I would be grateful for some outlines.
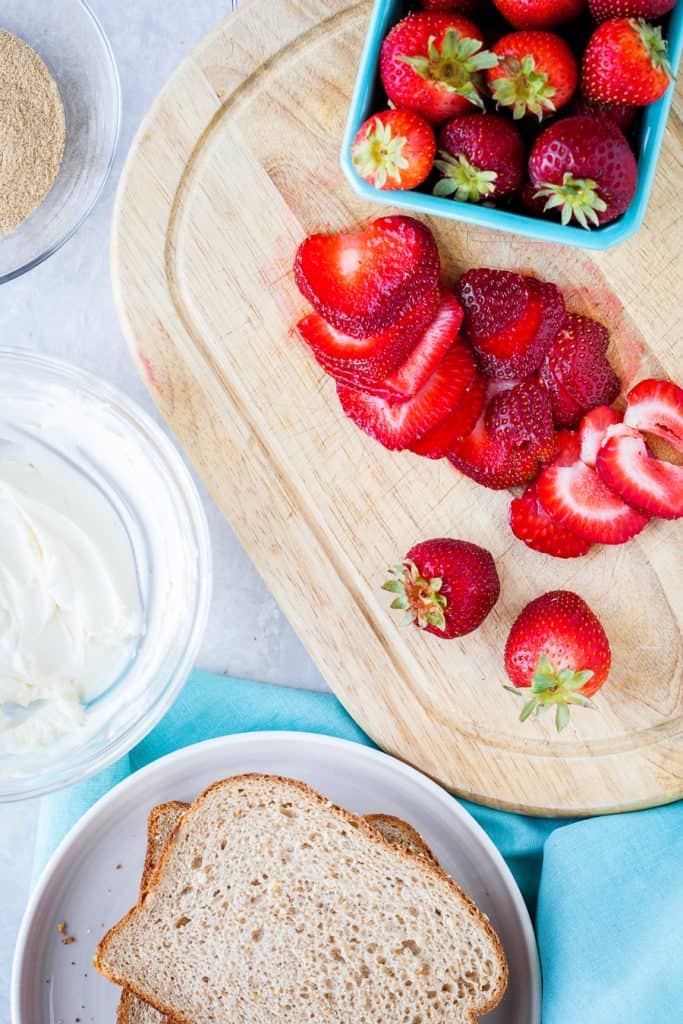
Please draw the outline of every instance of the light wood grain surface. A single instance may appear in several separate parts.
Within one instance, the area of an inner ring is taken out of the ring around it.
[[[676,799],[683,794],[683,647],[683,552],[680,523],[653,522],[640,537],[619,548],[597,548],[585,558],[565,562],[537,554],[515,540],[506,521],[511,494],[487,491],[442,463],[384,451],[341,416],[334,389],[291,329],[303,308],[290,268],[298,244],[307,232],[344,229],[379,213],[352,193],[338,169],[339,144],[370,5],[322,0],[250,0],[213,33],[178,70],[150,112],[134,144],[120,188],[113,231],[112,262],[116,300],[128,342],[154,398],[325,676],[348,710],[381,746],[422,769],[458,793],[491,805],[538,814],[588,814],[643,807]],[[448,279],[470,266],[486,264],[538,273],[562,287],[570,309],[602,319],[613,334],[610,355],[626,385],[652,372],[683,379],[681,348],[681,138],[678,91],[645,225],[636,237],[615,251],[597,256],[450,223],[433,221]],[[528,601],[548,589],[576,589],[599,614],[611,641],[614,668],[593,712],[576,709],[570,727],[558,737],[550,720],[519,724],[519,704],[504,691],[503,648],[511,622]],[[440,535],[462,537],[491,549],[501,575],[502,597],[480,631],[447,643],[400,625],[380,588],[386,572],[417,540]]]

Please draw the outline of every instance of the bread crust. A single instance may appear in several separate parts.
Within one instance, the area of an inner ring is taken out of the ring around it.
[[[440,867],[438,860],[420,832],[407,822],[397,816],[381,813],[362,815],[372,827],[377,828],[386,840],[387,837],[379,825],[387,825],[401,836],[400,845],[412,851],[417,852],[427,860],[438,867]],[[398,844],[389,840],[393,846]]]
[[[294,788],[330,813],[342,818],[352,827],[359,829],[374,844],[398,854],[422,870],[445,882],[463,902],[470,916],[476,919],[492,943],[500,974],[498,985],[483,1004],[467,1011],[471,1024],[478,1024],[478,1018],[493,1010],[502,1000],[508,985],[509,971],[507,960],[498,936],[486,916],[454,880],[438,866],[406,847],[396,848],[361,816],[336,805],[301,780],[262,773],[246,773],[216,781],[206,788],[187,809],[171,833],[157,865],[152,870],[145,893],[120,921],[107,931],[96,947],[93,963],[98,972],[115,984],[123,986],[163,1014],[167,1015],[177,1024],[196,1024],[175,1008],[153,999],[107,967],[105,960],[105,952],[108,942],[122,930],[158,885],[177,839],[179,830],[186,821],[197,812],[212,793],[218,789],[240,785],[252,780],[270,784],[275,783]]]

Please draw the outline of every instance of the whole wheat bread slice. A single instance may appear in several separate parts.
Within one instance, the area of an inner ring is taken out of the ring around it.
[[[183,1024],[258,1024],[312,1021],[340,1024],[391,1024],[472,1021],[498,1004],[507,982],[507,966],[500,943],[485,917],[443,872],[423,857],[393,846],[361,818],[332,805],[302,783],[275,777],[253,775],[232,778],[213,785],[185,812],[168,842],[142,902],[102,939],[94,961],[100,972]]]
[[[140,885],[140,900],[144,898],[154,869],[170,836],[183,813],[189,805],[178,801],[172,801],[154,807],[148,816],[148,824],[146,853]],[[365,820],[393,844],[406,847],[435,864],[439,863],[425,840],[413,826],[396,816],[378,813],[365,815]],[[160,1013],[129,990],[123,989],[119,1003],[116,1024],[176,1024],[171,1018]]]
[[[171,834],[188,805],[177,801],[172,801],[153,808],[149,815],[146,853],[140,886],[140,900],[144,898],[153,871]],[[397,817],[380,813],[365,815],[365,819],[389,841],[399,846],[404,846],[434,863],[438,863],[431,850],[419,832],[408,823]],[[125,988],[121,995],[115,1024],[176,1024],[171,1018],[160,1013],[129,990]]]

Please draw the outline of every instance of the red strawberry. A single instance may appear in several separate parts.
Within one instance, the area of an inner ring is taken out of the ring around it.
[[[556,465],[572,465],[580,459],[581,452],[580,437],[577,432],[564,429],[555,432],[555,450],[551,464]]]
[[[576,18],[583,10],[585,6],[585,0],[494,0],[495,5],[504,17],[517,29],[549,29]]]
[[[433,428],[452,412],[475,378],[476,370],[470,349],[459,339],[439,364],[430,378],[413,398],[397,403],[338,384],[337,391],[343,410],[363,431],[389,449],[398,450],[407,448],[411,442]]]
[[[593,103],[589,102],[578,93],[572,100],[567,109],[567,113],[572,116],[605,116],[618,126],[622,132],[626,134],[632,129],[639,114],[639,107],[623,104]]]
[[[469,17],[479,14],[483,5],[484,0],[420,0],[420,7],[426,11],[446,13],[458,13],[463,14]]]
[[[608,544],[621,544],[640,532],[648,522],[649,517],[633,509],[618,497],[600,478],[595,470],[585,464],[580,459],[571,464],[553,464],[545,468],[538,479],[538,495],[544,509],[551,517],[571,531],[592,542]]]
[[[677,466],[654,457],[650,452],[641,433],[637,430],[624,424],[619,424],[609,428],[597,456],[596,469],[599,477],[628,504],[644,513],[666,519],[675,519],[683,516],[683,466]]]
[[[462,310],[452,293],[443,291],[438,296],[436,308],[428,300],[428,294],[418,294],[418,300],[407,307],[394,328],[388,330],[396,332],[396,342],[391,348],[381,350],[376,356],[362,359],[340,359],[331,357],[321,350],[319,341],[335,331],[317,314],[310,314],[299,323],[298,329],[310,345],[318,362],[328,374],[341,383],[393,401],[400,401],[412,396],[421,387],[456,339],[462,319]],[[433,314],[425,323],[425,314],[430,308]],[[415,330],[424,324],[423,332],[416,337]]]
[[[588,4],[591,15],[595,21],[602,22],[612,18],[635,17],[640,17],[650,20],[655,20],[672,10],[677,0],[588,0]]]
[[[526,169],[525,148],[521,135],[514,125],[506,119],[494,114],[477,114],[451,120],[443,127],[439,140],[439,157],[434,163],[441,176],[433,190],[434,195],[472,202],[494,199],[515,192],[523,182]]]
[[[566,42],[559,35],[542,31],[520,31],[505,35],[491,49],[499,58],[498,66],[487,71],[486,76],[493,100],[500,106],[511,109],[515,120],[528,115],[535,115],[540,121],[545,114],[557,111],[568,103],[577,88],[579,71],[576,59]]]
[[[483,37],[479,29],[469,20],[456,14],[418,13],[410,14],[391,29],[383,43],[380,58],[380,75],[387,95],[395,107],[413,109],[435,125],[484,105],[481,94],[481,72],[497,63],[497,57],[482,49]]]
[[[386,110],[374,115],[364,122],[355,137],[352,147],[352,160],[358,175],[379,189],[411,189],[420,185],[430,175],[436,151],[436,142],[433,129],[428,122],[413,111],[403,110]]]
[[[627,395],[627,406],[624,416],[624,423],[641,431],[652,434],[665,440],[676,449],[683,452],[683,388],[671,382],[651,379],[640,381]]]
[[[445,458],[458,441],[472,432],[483,409],[486,395],[486,380],[478,373],[474,380],[452,412],[434,428],[411,443],[409,447],[412,452],[433,459]]]
[[[584,416],[581,422],[579,431],[580,443],[580,459],[587,465],[594,469],[598,452],[607,432],[608,428],[622,421],[622,416],[615,410],[608,406],[598,406]]]
[[[335,329],[317,313],[313,312],[302,318],[297,325],[297,330],[313,351],[318,361],[332,376],[359,374],[371,383],[381,380],[395,369],[410,353],[432,320],[440,303],[441,294],[438,288],[418,291],[407,303],[394,323],[380,333],[362,338],[356,338]],[[347,379],[341,376],[337,379]]]
[[[485,424],[488,432],[492,437],[501,439],[514,446],[530,444],[535,447],[539,461],[545,462],[552,458],[555,449],[554,438],[554,428],[549,397],[544,388],[531,381],[521,383],[492,397],[487,407]]]
[[[573,219],[584,228],[609,222],[621,215],[629,206],[635,193],[637,181],[637,164],[632,151],[622,132],[607,117],[579,116],[559,120],[544,130],[534,144],[529,161],[529,175],[536,199],[545,199],[544,212],[557,211],[565,225]]]
[[[456,291],[465,312],[464,329],[475,350],[480,367],[485,374],[502,379],[526,378],[537,369],[565,317],[564,303],[558,290],[551,284],[510,272],[482,268],[468,271],[460,278]]]
[[[581,76],[581,89],[585,97],[593,102],[620,103],[639,106],[649,105],[659,99],[666,91],[673,76],[668,57],[668,47],[660,29],[641,19],[613,18],[598,26],[590,39],[583,56]]]
[[[487,404],[471,433],[454,445],[448,457],[456,468],[477,482],[492,489],[504,489],[527,481],[537,472],[539,462],[548,457],[549,447],[546,438],[540,444],[536,439],[514,441],[492,433],[487,428],[487,415],[490,405],[506,386],[497,382],[490,382],[488,390]],[[533,422],[527,425],[519,424],[516,436],[532,438],[539,426]]]
[[[570,705],[593,707],[590,699],[607,680],[611,664],[610,645],[602,625],[584,600],[571,591],[552,591],[541,596],[526,606],[512,626],[505,648],[505,667],[513,686],[505,688],[521,697],[519,690],[528,691],[528,698],[519,717],[523,721],[554,706],[556,727],[560,731],[568,724]]]
[[[396,595],[390,607],[406,611],[408,621],[427,632],[445,639],[463,636],[478,628],[496,603],[500,592],[500,584],[494,561],[490,553],[477,545],[461,540],[439,538],[425,541],[413,547],[402,563],[391,570],[392,578],[383,585],[384,589]]]
[[[586,554],[592,546],[591,542],[573,533],[553,519],[545,510],[539,500],[537,484],[533,481],[526,489],[522,497],[516,498],[511,502],[509,515],[512,532],[531,549],[560,558],[580,557]]]
[[[427,227],[409,216],[389,216],[375,220],[363,231],[351,234],[313,235],[304,240],[297,252],[294,269],[296,282],[302,294],[333,327],[351,336],[361,338],[381,332],[394,323],[416,291],[433,289],[437,283],[440,271],[439,253],[433,236]]]
[[[550,396],[555,423],[559,426],[576,426],[584,414],[596,406],[611,404],[620,392],[620,381],[607,360],[605,353],[609,340],[608,332],[602,325],[588,318],[575,314],[569,314],[556,336],[539,370],[539,377]]]

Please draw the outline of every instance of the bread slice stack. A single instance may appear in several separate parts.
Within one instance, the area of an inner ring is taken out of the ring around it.
[[[210,787],[187,810],[180,804],[164,805],[150,823],[150,840],[140,902],[101,940],[94,962],[100,973],[128,989],[119,1012],[119,1024],[161,1024],[166,1015],[175,1024],[252,1024],[320,1022],[343,1024],[414,1024],[472,1022],[498,1004],[507,984],[507,966],[501,945],[487,919],[434,861],[417,833],[410,834],[396,818],[371,822],[334,806],[301,782],[270,776],[252,775],[229,778]]]

